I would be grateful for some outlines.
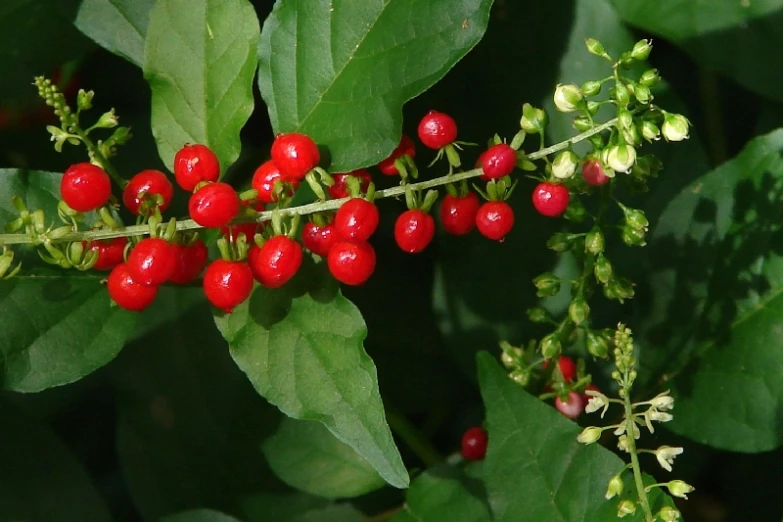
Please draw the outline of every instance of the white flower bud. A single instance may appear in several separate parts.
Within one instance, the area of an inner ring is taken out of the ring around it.
[[[675,457],[683,453],[683,448],[677,447],[662,446],[655,451],[656,459],[663,469],[672,472],[672,465]]]
[[[589,426],[584,429],[577,437],[577,441],[586,445],[592,444],[600,439],[603,430],[601,428],[593,426]]]
[[[609,482],[605,496],[607,500],[612,498],[617,495],[619,495],[623,492],[624,488],[624,484],[621,478],[620,474],[619,474],[612,477]]]
[[[613,171],[629,172],[636,160],[636,151],[632,146],[625,144],[619,144],[610,148],[606,154],[605,162]]]
[[[666,486],[669,490],[670,493],[674,496],[688,500],[687,499],[687,494],[692,492],[695,488],[681,480],[674,480],[669,482]]]
[[[656,514],[657,518],[664,522],[675,522],[679,520],[681,515],[679,511],[674,508],[670,506],[665,506]]]
[[[628,441],[627,436],[625,435],[621,435],[618,439],[618,449],[627,453],[629,452]]]
[[[683,115],[667,113],[666,112],[663,125],[661,130],[664,137],[667,141],[681,141],[689,137],[689,122]]]
[[[618,518],[622,518],[627,515],[631,515],[635,513],[636,509],[636,504],[628,499],[621,501],[618,507],[617,516]]]
[[[655,397],[648,402],[654,408],[658,410],[669,410],[673,409],[674,404],[674,400],[669,394],[668,390],[660,394]]]
[[[664,412],[660,412],[656,410],[651,409],[649,414],[650,420],[658,422],[668,422],[674,419],[671,414]]]
[[[582,94],[578,86],[571,84],[558,84],[554,94],[554,103],[557,109],[562,112],[572,112],[578,109],[583,100]]]
[[[565,150],[555,157],[552,164],[552,174],[559,179],[568,179],[574,175],[579,159],[577,155],[573,151]]]

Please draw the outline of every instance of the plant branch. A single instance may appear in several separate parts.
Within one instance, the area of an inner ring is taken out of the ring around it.
[[[634,433],[635,427],[633,409],[631,402],[630,395],[631,390],[629,385],[625,383],[624,387],[625,391],[623,400],[625,411],[625,427],[628,451],[631,457],[631,464],[638,496],[641,505],[645,515],[646,522],[654,522],[655,518],[652,513],[646,491],[643,481],[642,474],[635,442]],[[626,371],[624,382],[628,383],[628,375]]]
[[[150,231],[148,225],[137,225],[122,228],[75,232],[60,237],[55,242],[71,242],[110,239],[120,237],[148,235]],[[281,217],[299,216],[337,209],[351,198],[343,198],[324,201],[320,201],[303,205],[261,212],[257,215],[256,222],[271,221],[274,212],[278,212]],[[572,145],[610,128],[615,125],[617,118],[613,119],[559,143],[532,153],[526,156],[528,160],[538,160],[567,148]],[[407,185],[411,190],[424,190],[480,176],[484,172],[479,168]],[[0,245],[11,245],[30,244],[39,239],[26,234],[0,234]],[[115,180],[124,183],[89,138],[80,134],[85,143],[94,153],[97,160],[102,163]],[[405,185],[376,191],[375,199],[403,196],[407,190]],[[176,222],[176,229],[180,231],[200,229],[204,227],[189,219]]]
[[[87,148],[90,154],[100,163],[102,168],[109,174],[112,179],[120,188],[124,188],[127,183],[127,181],[118,174],[109,160],[102,153],[85,131],[81,127],[77,125],[75,129],[75,134],[80,138]]]

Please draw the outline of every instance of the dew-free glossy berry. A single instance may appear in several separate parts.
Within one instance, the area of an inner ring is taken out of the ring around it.
[[[435,222],[433,217],[429,214],[418,209],[412,209],[404,212],[398,217],[395,223],[394,233],[394,237],[397,244],[402,250],[408,253],[418,253],[424,250],[430,243],[434,237],[435,229]]]
[[[158,286],[169,280],[176,267],[177,259],[170,243],[161,238],[145,238],[133,248],[128,256],[127,265],[129,271],[134,280],[140,284],[148,286]]]
[[[175,156],[174,163],[174,170],[175,178],[179,186],[185,191],[192,192],[198,183],[206,181],[211,182],[217,182],[220,172],[220,165],[217,157],[211,149],[204,145],[200,144],[186,144],[183,148],[179,150]]]
[[[111,182],[107,173],[102,169],[89,163],[79,163],[69,167],[63,175],[60,187],[61,195],[64,202],[72,209],[79,212],[89,212],[106,204],[111,196]]]
[[[122,263],[114,268],[108,276],[107,287],[110,298],[119,306],[124,309],[132,311],[141,311],[148,307],[154,300],[157,295],[158,290],[158,286],[145,286],[135,281],[131,275],[126,264]]]
[[[582,173],[586,183],[595,186],[605,185],[611,178],[606,175],[599,161],[595,159],[584,162],[582,169]]]
[[[375,204],[364,199],[360,198],[353,198],[342,205],[335,214],[334,222],[335,228],[341,239],[352,239],[360,241],[365,241],[370,238],[376,230],[379,223],[379,213]]]
[[[578,418],[584,409],[584,403],[581,396],[576,392],[570,391],[564,401],[559,396],[554,399],[555,406],[558,411],[565,416],[573,420],[574,419]]]
[[[258,192],[257,198],[262,202],[268,204],[276,202],[278,198],[275,192],[275,183],[279,181],[281,183],[288,182],[295,191],[300,183],[295,180],[290,180],[283,177],[280,171],[273,161],[269,160],[262,164],[254,173],[251,183],[252,188]]]
[[[364,241],[347,240],[338,242],[332,246],[328,255],[327,264],[330,272],[336,279],[342,283],[355,286],[366,282],[375,270],[376,262],[376,255],[372,246]]]
[[[250,296],[253,285],[253,274],[248,264],[242,261],[229,261],[222,259],[217,259],[209,265],[204,273],[203,282],[203,287],[205,295],[212,305],[230,314],[235,307],[243,302]]]
[[[352,176],[358,178],[361,193],[365,193],[371,181],[371,177],[368,171],[364,169],[359,169],[352,172],[333,174],[334,184],[326,189],[331,198],[336,199],[344,198],[349,196],[348,185],[347,186],[348,179]]]
[[[150,196],[158,195],[162,198],[162,202],[159,208],[162,213],[167,209],[173,196],[173,186],[165,174],[159,171],[150,169],[151,170],[145,170],[135,175],[128,183],[124,189],[123,194],[123,203],[130,212],[138,216],[143,209],[147,215],[152,211],[151,203],[146,203],[142,209],[142,204],[145,200],[154,201]]]
[[[127,238],[121,237],[103,241],[93,241],[89,249],[97,253],[97,260],[92,268],[99,271],[107,271],[112,269],[124,261],[124,250],[128,242]]]
[[[479,162],[483,172],[481,179],[487,181],[491,179],[498,179],[508,175],[513,171],[516,165],[517,157],[517,153],[513,148],[506,144],[495,144],[480,155]]]
[[[300,268],[303,258],[302,246],[294,240],[284,235],[278,235],[269,239],[260,247],[253,245],[248,252],[248,259],[255,279],[264,286],[271,288],[277,288],[282,286],[292,278]]]
[[[557,217],[563,214],[567,208],[570,200],[570,195],[566,186],[561,184],[556,184],[548,182],[541,182],[534,190],[532,197],[533,204],[536,210],[541,214],[548,217]]]
[[[176,260],[176,266],[169,280],[173,283],[178,284],[186,284],[196,279],[201,273],[206,265],[208,257],[208,250],[205,244],[201,239],[197,239],[192,245],[183,245],[171,244]]]
[[[307,173],[317,166],[320,161],[320,154],[318,148],[311,138],[305,135],[297,133],[289,133],[287,134],[278,134],[275,139],[271,148],[271,157],[283,176],[290,179],[300,181],[304,179]]]
[[[334,225],[330,223],[320,226],[311,222],[307,222],[302,229],[302,242],[305,247],[313,253],[322,257],[326,257],[332,247],[338,240],[338,235],[335,230]]]
[[[472,461],[483,460],[486,454],[488,440],[488,436],[485,430],[480,427],[472,427],[464,432],[461,442],[461,453],[464,458]]]
[[[385,175],[392,176],[400,174],[398,169],[395,165],[395,161],[401,157],[406,155],[414,158],[416,154],[415,145],[411,138],[403,134],[400,143],[394,150],[389,157],[381,161],[378,165],[379,170]]]
[[[477,213],[480,206],[480,201],[475,193],[469,192],[463,197],[456,197],[446,193],[440,205],[439,214],[442,226],[448,233],[459,236],[469,233],[475,226]]]
[[[241,203],[239,197],[233,187],[225,183],[216,182],[204,185],[191,195],[188,208],[190,217],[199,225],[210,228],[220,228],[229,224],[239,214]]]
[[[490,201],[481,205],[478,210],[476,216],[476,226],[481,234],[490,239],[498,241],[502,241],[514,226],[514,213],[511,207],[505,201]]]
[[[455,120],[447,114],[432,110],[425,115],[420,122],[418,128],[418,135],[423,144],[432,149],[439,149],[454,142],[457,136],[457,126]]]

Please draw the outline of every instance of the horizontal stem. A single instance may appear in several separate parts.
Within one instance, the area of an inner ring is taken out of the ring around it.
[[[71,242],[91,240],[102,240],[129,236],[146,235],[150,233],[149,225],[136,225],[122,228],[75,232],[59,237],[56,242]],[[615,118],[560,143],[559,143],[532,153],[526,156],[530,160],[537,160],[567,148],[615,125],[617,119]],[[319,212],[337,209],[350,198],[343,198],[325,201],[321,201],[277,210],[282,217],[313,214]],[[476,177],[483,174],[482,169],[478,168],[455,174],[448,175],[408,185],[413,190],[424,190]],[[0,234],[0,245],[31,244],[34,238],[27,234]],[[405,186],[397,186],[375,192],[375,199],[403,196],[407,190]],[[181,231],[194,230],[204,228],[191,219],[176,222],[176,230]],[[261,222],[270,221],[274,211],[259,212],[256,221]]]

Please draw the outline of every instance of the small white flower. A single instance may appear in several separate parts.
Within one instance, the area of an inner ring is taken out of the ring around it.
[[[672,465],[675,457],[683,453],[683,447],[678,447],[662,446],[655,451],[655,456],[662,468],[668,471],[672,472]]]
[[[629,452],[628,441],[627,436],[625,435],[621,435],[618,439],[618,449],[627,453]]]
[[[664,137],[667,141],[681,141],[689,137],[689,121],[684,116],[677,114],[666,113],[664,117],[664,122],[661,130]]]
[[[552,163],[552,174],[559,179],[566,179],[570,178],[574,175],[578,162],[579,158],[573,151],[565,150],[555,157]]]
[[[664,522],[675,522],[680,519],[680,512],[670,506],[665,506],[658,512],[657,517]]]
[[[600,437],[603,430],[600,428],[592,426],[588,426],[577,437],[578,442],[588,445],[598,441]]]
[[[674,404],[674,400],[669,394],[668,390],[660,394],[649,401],[652,407],[658,410],[669,410],[673,409]]]
[[[607,500],[612,498],[617,495],[623,494],[624,485],[622,480],[620,474],[619,474],[612,477],[609,482],[605,496]]]
[[[554,103],[557,109],[562,112],[572,112],[578,109],[583,99],[582,94],[578,86],[571,84],[558,84],[554,94]]]
[[[627,144],[620,144],[612,147],[606,153],[605,163],[614,171],[629,172],[636,161],[636,152],[634,148]]]
[[[622,518],[627,515],[634,514],[636,510],[636,504],[628,499],[621,501],[618,507],[617,516],[618,518]]]
[[[667,422],[671,421],[674,417],[670,414],[665,412],[660,412],[651,408],[650,413],[650,420],[658,422]]]
[[[610,404],[607,397],[599,392],[588,390],[587,393],[591,396],[585,409],[586,413],[592,413],[599,410],[603,408],[603,411],[601,413],[601,418],[603,418]]]

